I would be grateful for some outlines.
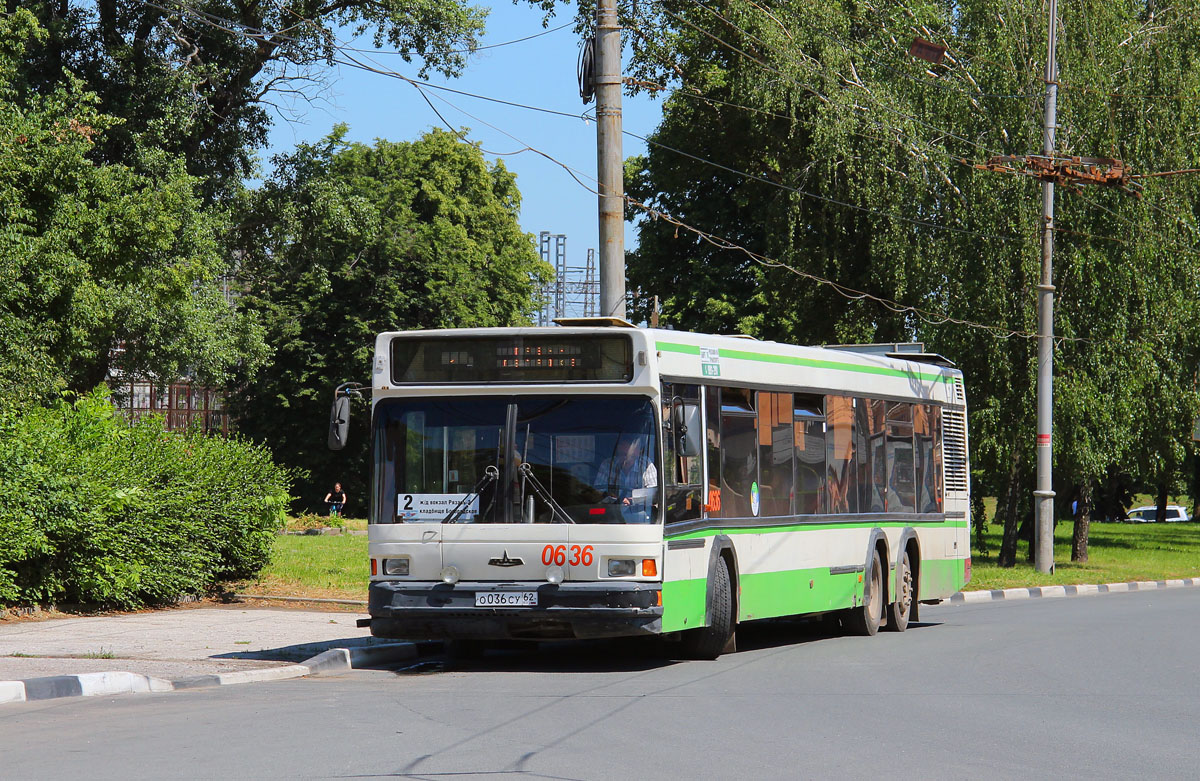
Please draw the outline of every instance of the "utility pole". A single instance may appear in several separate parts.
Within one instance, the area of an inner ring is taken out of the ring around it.
[[[622,89],[621,62],[622,44],[615,0],[598,0],[596,10],[595,74],[593,80],[596,95],[599,241],[600,313],[602,317],[626,317],[625,290],[624,218],[621,93]]]
[[[1054,497],[1052,474],[1053,458],[1052,434],[1053,426],[1053,317],[1054,180],[1042,179],[1043,206],[1042,264],[1038,308],[1037,433],[1037,487],[1035,491],[1035,569],[1046,574],[1054,571],[1053,551]],[[1045,78],[1046,84],[1042,153],[1046,159],[1053,159],[1055,148],[1057,81],[1056,50],[1057,26],[1057,0],[1049,0],[1048,47]]]

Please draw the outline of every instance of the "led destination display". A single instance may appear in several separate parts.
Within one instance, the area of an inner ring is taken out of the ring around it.
[[[629,382],[632,378],[632,344],[628,336],[617,334],[578,334],[560,336],[438,337],[398,337],[392,340],[392,381],[396,384],[523,383]]]

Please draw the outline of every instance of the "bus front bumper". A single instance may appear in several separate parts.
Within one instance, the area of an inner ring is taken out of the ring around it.
[[[580,639],[652,634],[661,632],[661,583],[629,582],[589,582],[550,584],[543,581],[503,583],[464,583],[373,581],[369,585],[368,601],[373,636],[416,640],[429,639]],[[483,592],[531,592],[537,592],[537,605],[532,607],[476,607],[476,594]]]

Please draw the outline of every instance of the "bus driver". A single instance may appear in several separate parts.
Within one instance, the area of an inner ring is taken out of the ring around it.
[[[603,502],[621,503],[621,512],[626,523],[648,523],[653,521],[652,508],[658,483],[657,469],[652,459],[643,453],[644,435],[625,434],[618,442],[614,457],[605,460],[599,468],[594,485],[603,496]]]

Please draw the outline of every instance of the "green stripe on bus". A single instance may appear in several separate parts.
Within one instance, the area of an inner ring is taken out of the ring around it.
[[[965,559],[939,559],[920,562],[920,579],[918,597],[924,600],[926,594],[932,594],[942,596],[947,596],[959,591],[966,585],[965,576]]]
[[[677,631],[704,626],[707,594],[707,582],[705,578],[677,581],[667,581],[663,583],[663,609],[662,632]]]
[[[799,524],[762,527],[748,527],[744,528],[732,527],[712,528],[675,535],[669,534],[664,539],[675,540],[701,538],[719,535],[754,534],[768,534],[772,533],[864,528],[901,528],[905,527],[922,528],[968,528],[968,523],[964,521],[942,522],[916,522],[900,521],[888,522],[864,521],[826,524]]]
[[[910,377],[937,382],[952,383],[952,377],[947,374],[900,370],[886,367],[866,366],[830,360],[806,358],[720,348],[719,356],[724,358],[825,369],[907,378]],[[701,349],[697,346],[665,342],[655,342],[658,350],[699,356]]]
[[[758,573],[741,573],[738,577],[740,597],[738,619],[742,621],[833,611],[852,607],[862,595],[863,588],[857,572],[831,574],[828,567]],[[679,631],[703,626],[707,599],[707,583],[705,578],[680,581],[669,581],[663,584],[663,632]],[[918,599],[948,597],[965,586],[965,561],[961,559],[935,559],[920,561]],[[893,599],[894,582],[888,581],[889,599]],[[894,570],[889,569],[889,577],[894,576]]]
[[[831,574],[828,567],[758,573],[742,573],[738,576],[740,597],[739,608],[739,621],[743,621],[840,610],[854,606],[863,589],[857,572]],[[668,632],[696,628],[704,625],[707,594],[706,578],[668,582],[663,583],[663,613],[662,632]],[[961,559],[934,559],[920,561],[918,598],[948,597],[965,586],[965,561]],[[889,580],[888,591],[890,600],[894,583]],[[894,570],[889,569],[889,576],[894,576]]]
[[[700,355],[700,349],[698,346],[658,341],[656,344],[656,348],[663,351],[680,353],[685,354]]]
[[[857,572],[830,574],[829,567],[761,573],[744,573],[739,578],[741,601],[739,608],[739,620],[749,620],[828,611],[850,607],[856,594],[861,592]]]

